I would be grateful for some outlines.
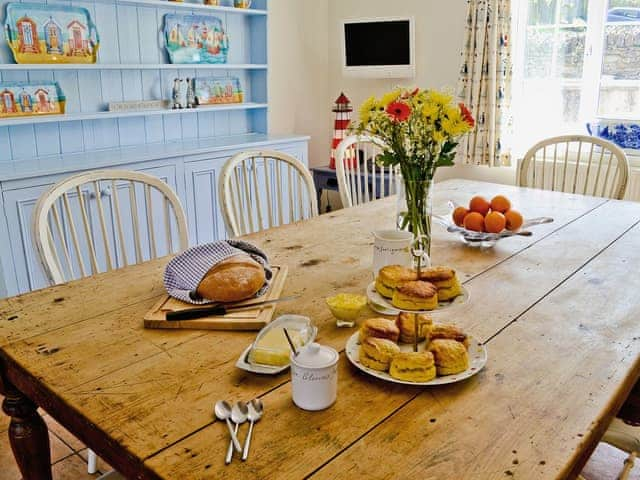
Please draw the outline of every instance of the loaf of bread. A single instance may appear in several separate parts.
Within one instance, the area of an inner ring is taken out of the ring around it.
[[[196,292],[201,298],[217,302],[235,302],[251,298],[262,288],[266,281],[264,267],[244,253],[229,258],[213,266],[204,276],[198,285]]]

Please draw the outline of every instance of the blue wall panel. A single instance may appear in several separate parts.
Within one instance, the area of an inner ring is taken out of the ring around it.
[[[150,143],[177,141],[250,132],[266,133],[266,110],[241,110],[230,112],[200,112],[193,114],[89,120],[8,127],[0,127],[0,161],[14,161],[60,154],[98,150]],[[174,78],[225,76],[238,76],[245,91],[245,101],[266,102],[266,70],[251,71],[230,68],[217,70],[190,69],[100,70],[59,70],[54,66],[49,70],[5,70],[2,65],[15,63],[3,35],[0,41],[0,81],[58,81],[65,94],[67,113],[93,113],[107,110],[109,102],[128,100],[170,99]],[[106,2],[102,0],[48,1],[53,5],[71,5],[87,8],[96,23],[101,42],[98,54],[98,64],[159,64],[168,63],[161,32],[164,14],[169,13],[189,14],[189,10],[174,8],[171,4],[154,6],[137,6]],[[228,63],[266,63],[266,17],[212,11],[207,13],[197,9],[196,14],[207,14],[220,17],[230,37]],[[266,0],[257,0],[253,8],[266,8]],[[0,0],[2,15],[9,0]],[[230,5],[232,0],[223,0],[223,5]]]

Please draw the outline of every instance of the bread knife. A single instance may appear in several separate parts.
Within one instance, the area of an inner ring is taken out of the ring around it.
[[[223,304],[219,304],[209,305],[197,308],[166,312],[166,321],[174,321],[194,319],[211,316],[222,316],[232,311],[252,309],[253,308],[276,303],[288,301],[299,298],[299,295],[280,298],[240,305],[233,305],[227,306]]]

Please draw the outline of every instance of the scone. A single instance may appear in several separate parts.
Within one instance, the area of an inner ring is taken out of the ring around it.
[[[452,286],[455,275],[455,270],[445,266],[436,266],[432,267],[421,269],[420,273],[419,280],[427,281],[434,284],[438,288],[448,288]]]
[[[454,374],[462,372],[469,368],[469,359],[466,347],[461,343],[457,341],[449,339],[438,339],[430,342],[429,346],[429,350],[434,356],[437,374],[441,376]]]
[[[430,337],[431,341],[438,339],[451,339],[459,342],[463,344],[467,349],[469,345],[469,340],[467,335],[458,327],[454,325],[446,324],[433,324],[430,329]]]
[[[428,351],[420,352],[403,352],[395,355],[392,360],[390,365],[389,374],[396,379],[413,382],[425,382],[431,380],[436,377],[436,370],[434,358],[432,353]]]
[[[376,290],[384,297],[391,298],[398,285],[404,282],[417,280],[417,274],[414,270],[398,265],[388,265],[379,270],[375,285]]]
[[[359,359],[361,364],[374,370],[385,371],[389,369],[392,358],[400,352],[398,345],[390,340],[381,338],[368,337],[361,342],[359,352]]]
[[[455,270],[445,266],[437,266],[424,269],[420,273],[420,280],[427,281],[434,284],[438,290],[438,301],[444,301],[451,300],[462,294],[462,287],[455,273]]]
[[[400,284],[396,289],[391,300],[392,305],[400,309],[413,310],[432,310],[438,307],[438,303],[437,288],[431,283],[423,281],[411,281]]]
[[[394,321],[383,318],[372,318],[366,320],[361,327],[359,338],[361,342],[368,337],[383,338],[393,341],[394,343],[398,341],[400,332]]]
[[[396,324],[400,331],[399,341],[403,343],[414,343],[415,337],[415,321],[416,315],[418,322],[418,342],[422,341],[429,337],[429,330],[432,323],[431,317],[425,314],[418,314],[406,312],[400,312],[396,319]]]

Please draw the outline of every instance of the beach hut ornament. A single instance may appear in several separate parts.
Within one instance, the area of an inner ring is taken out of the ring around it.
[[[346,137],[351,118],[351,113],[353,110],[349,98],[342,92],[336,100],[332,110],[335,114],[334,127],[334,131],[331,148],[330,165],[331,170],[336,168],[336,154],[337,148],[341,141]],[[349,166],[354,166],[356,157],[355,153],[355,149],[352,148],[347,151],[347,156],[346,160]]]
[[[7,43],[10,48],[17,63],[96,63],[99,44],[98,34],[89,12],[86,8],[40,3],[21,3],[9,2],[6,7],[6,14],[4,26]]]
[[[21,92],[19,97],[20,99],[20,104],[24,113],[28,113],[33,111],[33,107],[31,97],[23,88]]]
[[[18,46],[20,53],[31,53],[36,54],[40,53],[40,44],[37,30],[37,26],[34,20],[26,16],[22,16],[16,23],[18,32]]]
[[[7,88],[0,92],[1,103],[0,106],[0,113],[9,114],[14,113],[18,113],[17,104],[16,106],[15,96],[13,92]]]
[[[64,42],[62,34],[62,28],[58,23],[51,15],[48,20],[44,23],[43,27],[45,35],[45,41],[47,53],[52,54],[63,54],[63,44]]]

